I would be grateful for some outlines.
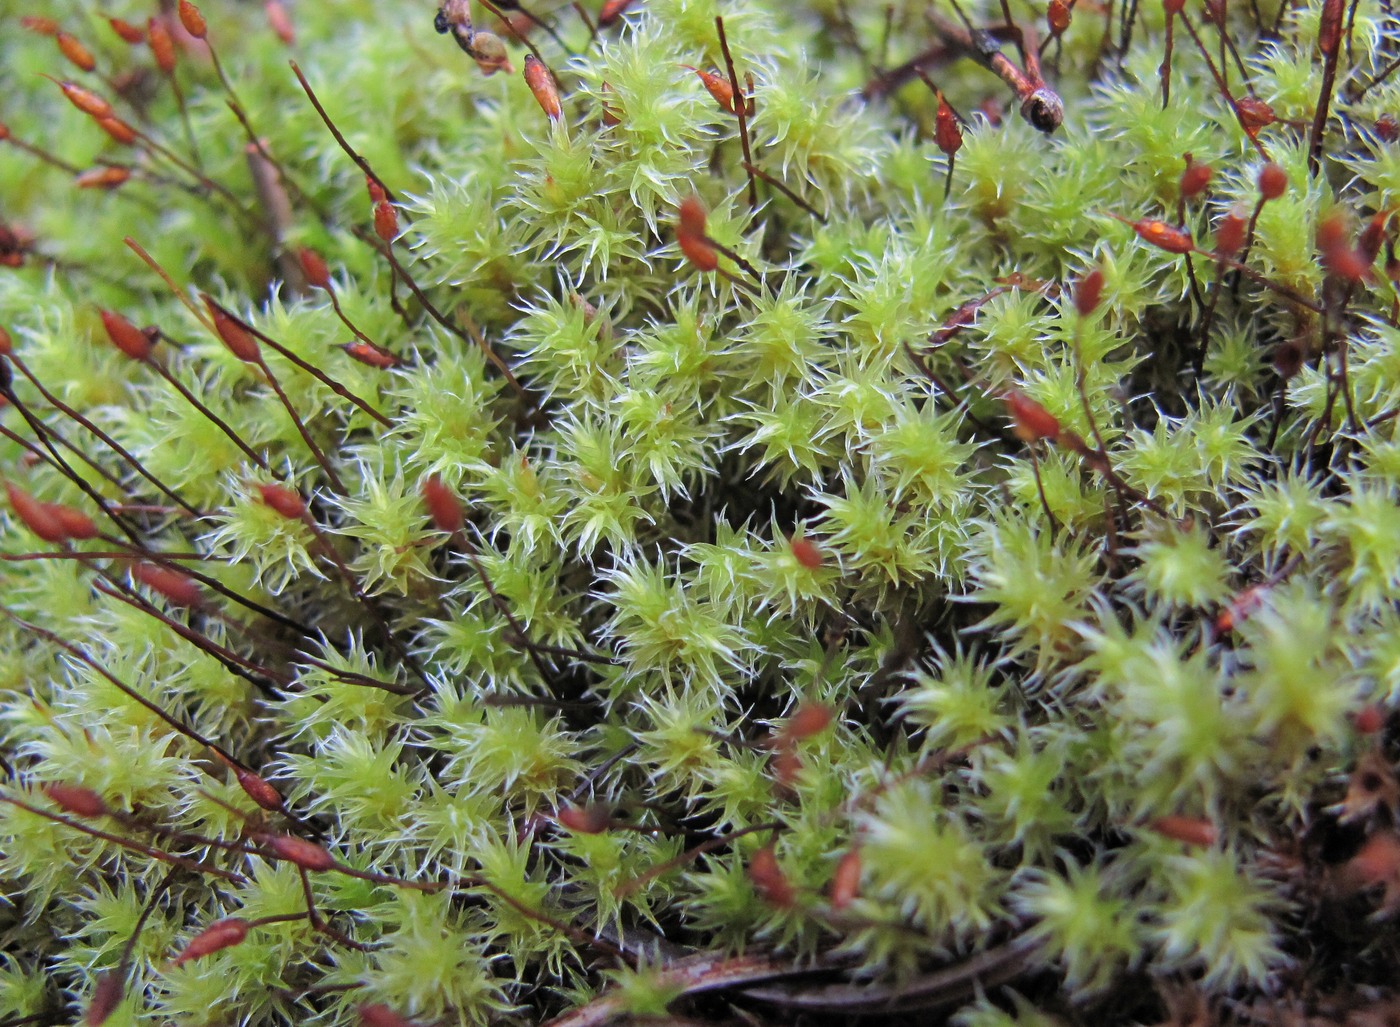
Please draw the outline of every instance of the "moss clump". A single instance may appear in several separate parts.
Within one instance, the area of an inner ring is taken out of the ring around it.
[[[927,62],[943,101],[902,68],[948,31],[922,9],[641,0],[595,34],[568,5],[493,15],[451,0],[435,35],[431,4],[208,5],[207,43],[188,3],[155,13],[118,0],[102,14],[38,10],[3,38],[3,349],[3,789],[0,793],[0,1023],[362,1023],[579,1023],[671,1013],[722,1020],[727,1007],[774,1022],[954,1015],[967,1026],[1327,1014],[1392,996],[1400,849],[1391,711],[1400,696],[1400,380],[1395,209],[1400,200],[1394,15],[1378,3],[1075,11],[1044,57],[1065,118],[1049,136],[1022,121],[1008,88],[971,62]],[[113,105],[104,127],[37,75],[69,79]],[[351,161],[285,65],[291,55],[360,164]],[[717,14],[743,95],[732,95]]]

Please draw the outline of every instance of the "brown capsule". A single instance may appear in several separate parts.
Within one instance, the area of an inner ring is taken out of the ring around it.
[[[108,16],[106,20],[115,34],[127,44],[136,45],[145,41],[146,35],[140,27],[119,17]]]
[[[1204,192],[1209,185],[1213,176],[1213,168],[1208,164],[1195,162],[1188,153],[1186,157],[1186,164],[1179,181],[1179,195],[1184,200],[1190,200]]]
[[[1318,48],[1325,56],[1332,57],[1337,54],[1342,34],[1345,5],[1344,0],[1323,0],[1319,19],[1318,36]]]
[[[1257,139],[1260,130],[1278,121],[1273,109],[1268,103],[1253,96],[1242,96],[1235,101],[1242,127],[1251,139]]]
[[[1145,241],[1167,252],[1175,254],[1186,254],[1194,251],[1194,242],[1189,232],[1156,219],[1142,219],[1130,223],[1135,232]]]
[[[1287,173],[1277,164],[1269,161],[1260,170],[1257,177],[1257,186],[1260,197],[1267,202],[1279,198],[1286,191],[1288,184]]]
[[[186,963],[242,943],[248,935],[250,924],[242,918],[233,917],[216,921],[197,934],[171,962],[172,967],[179,967]]]
[[[943,154],[951,158],[963,146],[963,135],[961,126],[953,110],[941,93],[937,97],[938,103],[935,119],[934,135],[936,144]]]
[[[1400,785],[1389,763],[1379,751],[1372,749],[1362,754],[1349,777],[1346,794],[1341,804],[1338,822],[1342,824],[1368,820],[1382,811],[1393,819],[1396,810],[1400,805]]]
[[[585,806],[563,806],[556,811],[556,819],[561,826],[576,834],[595,835],[607,830],[612,820],[611,810],[605,805],[596,804]]]
[[[132,172],[130,168],[121,166],[112,165],[93,168],[78,174],[74,180],[74,185],[80,189],[98,189],[108,191],[118,188],[130,180]]]
[[[270,812],[281,812],[285,810],[285,801],[279,790],[259,775],[243,768],[234,766],[235,778],[242,789],[259,807]]]
[[[525,56],[523,74],[526,83],[541,108],[550,120],[555,121],[562,119],[562,107],[557,89],[552,75],[547,67],[532,54]]]
[[[180,608],[191,609],[200,607],[203,602],[203,595],[197,582],[176,570],[153,563],[135,561],[131,568],[131,575],[134,580],[162,596],[170,605]]]
[[[61,525],[69,539],[86,540],[98,537],[100,533],[94,521],[80,510],[61,504],[45,504],[47,511]]]
[[[1378,117],[1374,125],[1374,130],[1379,140],[1386,143],[1393,143],[1400,139],[1400,119],[1390,113],[1384,113]]]
[[[13,351],[13,341],[11,336],[7,329],[0,327],[0,357],[9,356]]]
[[[509,59],[504,43],[496,34],[488,31],[476,31],[473,35],[468,52],[486,77],[499,72],[513,73],[514,69]]]
[[[1014,433],[1024,442],[1031,443],[1041,439],[1056,441],[1061,437],[1062,428],[1058,420],[1040,404],[1018,391],[1012,390],[1005,394],[1004,400],[1011,418]]]
[[[147,333],[139,329],[123,316],[110,310],[100,309],[99,313],[106,333],[109,339],[119,350],[132,359],[144,362],[149,356],[153,348],[153,341]]]
[[[772,905],[782,908],[790,908],[796,901],[796,892],[781,870],[772,847],[766,846],[756,851],[750,862],[748,868],[748,877],[755,890],[761,898]]]
[[[176,52],[173,38],[164,20],[158,17],[150,17],[147,22],[146,36],[154,61],[161,72],[167,75],[173,74],[176,66]]]
[[[106,972],[99,978],[84,1017],[85,1027],[100,1027],[111,1015],[125,995],[125,983],[124,976],[116,970]]]
[[[287,487],[273,483],[259,483],[257,487],[261,501],[287,520],[302,520],[307,511],[305,502],[299,493]]]
[[[436,529],[448,533],[453,533],[461,528],[464,520],[464,513],[460,502],[454,493],[437,477],[429,477],[423,481],[422,492],[425,504]]]
[[[830,900],[833,908],[839,910],[846,908],[857,897],[862,870],[862,862],[858,848],[852,848],[841,858],[834,873],[830,890]]]
[[[376,345],[361,340],[357,340],[340,346],[351,358],[364,365],[382,370],[390,369],[401,365],[401,359],[390,351]]]
[[[1352,718],[1352,724],[1359,733],[1365,735],[1371,735],[1379,733],[1384,726],[1385,716],[1381,708],[1375,704],[1369,704],[1356,711]]]
[[[380,239],[387,243],[392,243],[398,234],[398,222],[396,208],[386,199],[375,203],[373,215],[374,230]]]
[[[54,515],[48,505],[36,499],[29,493],[13,483],[6,481],[5,487],[12,510],[27,529],[41,540],[50,543],[60,543],[68,540],[69,535],[61,520]]]
[[[188,0],[179,0],[178,7],[178,14],[181,24],[189,35],[197,39],[205,39],[207,35],[207,24],[199,8]]]
[[[794,557],[801,566],[809,570],[816,570],[821,567],[824,561],[824,556],[821,549],[807,537],[798,537],[791,540],[790,545],[791,551]]]
[[[1234,630],[1256,612],[1262,605],[1267,592],[1267,587],[1263,585],[1254,585],[1243,589],[1233,597],[1215,619],[1215,629],[1218,634],[1226,634]]]
[[[61,783],[48,783],[40,787],[43,793],[56,805],[66,813],[80,818],[89,819],[102,816],[109,812],[108,806],[98,793],[85,787]]]
[[[1295,341],[1285,340],[1277,345],[1273,352],[1271,362],[1276,374],[1284,381],[1289,381],[1301,371],[1303,367],[1305,354],[1302,345]]]
[[[1196,847],[1208,847],[1214,845],[1219,834],[1211,822],[1203,818],[1170,815],[1154,819],[1148,826],[1154,832],[1170,839]]]
[[[209,297],[205,296],[205,302],[214,324],[215,329],[221,340],[233,355],[239,359],[249,363],[261,364],[261,355],[258,343],[245,329],[215,305]]]
[[[1072,20],[1071,10],[1066,0],[1050,0],[1047,9],[1047,23],[1052,36],[1060,36],[1068,29]]]
[[[330,275],[325,261],[315,250],[303,247],[298,252],[298,259],[302,270],[309,284],[314,287],[329,291],[331,287]]]
[[[96,60],[90,51],[75,37],[63,31],[58,31],[54,37],[61,54],[72,64],[85,72],[92,72],[96,67]]]
[[[601,119],[604,127],[614,127],[622,122],[621,114],[609,100],[616,95],[606,80],[601,83],[600,91],[603,95],[601,106]]]
[[[118,117],[108,117],[96,119],[98,125],[116,142],[123,145],[129,145],[137,139],[136,130]]]
[[[1095,267],[1082,277],[1076,285],[1074,296],[1074,304],[1079,317],[1087,317],[1096,310],[1100,302],[1105,282],[1104,275],[1101,268]]]
[[[805,740],[814,736],[827,729],[834,719],[834,712],[830,706],[819,703],[804,703],[785,722],[782,729],[782,737],[792,742]]]
[[[51,18],[39,16],[25,16],[18,19],[21,27],[35,34],[52,37],[57,35],[60,30],[57,22]]]
[[[1380,254],[1386,239],[1386,234],[1392,211],[1383,209],[1372,217],[1358,237],[1357,248],[1362,257],[1366,259],[1368,265],[1373,264]]]
[[[283,43],[287,46],[294,46],[296,39],[295,28],[284,4],[277,0],[266,0],[264,7],[267,24]]]
[[[325,871],[335,867],[335,861],[327,849],[315,843],[289,835],[273,835],[262,838],[275,855],[304,869],[314,871]]]

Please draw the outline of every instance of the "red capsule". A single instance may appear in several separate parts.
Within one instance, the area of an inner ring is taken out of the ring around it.
[[[1047,9],[1047,24],[1053,36],[1060,36],[1068,29],[1072,20],[1072,12],[1066,0],[1050,0]]]
[[[781,736],[790,741],[801,741],[812,737],[827,729],[834,719],[834,712],[831,707],[820,703],[804,703],[784,723]]]
[[[388,350],[362,340],[357,340],[341,345],[341,349],[358,362],[370,367],[382,370],[400,366],[402,362],[400,358]]]
[[[90,51],[75,37],[65,32],[59,31],[54,37],[61,53],[70,62],[84,72],[92,72],[96,67],[96,60]]]
[[[298,252],[298,257],[301,268],[309,284],[314,287],[329,291],[331,286],[329,272],[325,261],[315,250],[308,248],[301,248]]]
[[[289,835],[271,835],[263,839],[275,855],[304,869],[314,871],[323,871],[333,869],[336,863],[328,850],[315,843]]]
[[[283,43],[288,46],[294,46],[296,39],[295,28],[284,4],[277,0],[266,0],[264,7],[267,24]]]
[[[60,30],[57,22],[51,18],[39,16],[25,16],[18,19],[21,27],[36,34],[51,37],[56,36]]]
[[[1381,731],[1385,722],[1385,716],[1380,707],[1374,704],[1369,704],[1354,713],[1352,719],[1353,725],[1359,734],[1372,735]]]
[[[173,606],[181,608],[196,608],[202,605],[203,597],[198,583],[191,578],[173,569],[146,562],[135,562],[131,568],[132,578],[160,595]]]
[[[705,208],[700,200],[694,196],[689,196],[682,200],[678,209],[678,233],[698,237],[703,237],[706,231],[707,215]]]
[[[830,890],[830,900],[833,908],[839,910],[846,908],[857,897],[862,871],[862,862],[858,848],[852,848],[841,858],[834,873]]]
[[[824,556],[821,549],[809,539],[804,537],[791,539],[790,545],[793,556],[801,566],[809,570],[815,570],[821,567],[824,561]]]
[[[296,491],[275,483],[260,483],[257,487],[263,503],[288,520],[300,520],[306,515],[306,506],[302,497]]]
[[[691,236],[678,234],[677,242],[680,249],[689,262],[698,270],[702,272],[711,272],[717,270],[719,261],[717,251],[702,239]]]
[[[67,814],[86,819],[96,818],[105,815],[110,809],[98,793],[85,787],[60,783],[49,783],[41,786],[41,790],[50,800]]]
[[[1384,113],[1378,117],[1374,125],[1374,130],[1379,140],[1390,144],[1400,139],[1400,121],[1394,114]]]
[[[1243,247],[1247,226],[1247,219],[1238,209],[1228,212],[1217,226],[1215,236],[1215,254],[1224,257],[1233,257]]]
[[[157,17],[152,17],[147,21],[146,37],[155,62],[160,71],[167,75],[173,74],[176,66],[176,53],[173,39],[168,28],[163,20]]]
[[[381,1003],[369,1003],[359,1006],[358,1013],[360,1027],[413,1027],[412,1022],[395,1012],[389,1007]]]
[[[1188,154],[1186,166],[1181,176],[1179,183],[1179,194],[1183,200],[1190,200],[1204,192],[1209,185],[1213,175],[1213,170],[1210,165],[1193,161]]]
[[[7,329],[0,327],[0,357],[9,356],[13,351],[13,343],[12,338]]]
[[[100,533],[94,521],[80,510],[60,504],[45,504],[47,511],[62,527],[68,538],[78,540],[88,540],[98,537]]]
[[[1383,210],[1374,215],[1369,221],[1358,238],[1357,248],[1360,253],[1367,261],[1368,265],[1374,263],[1379,256],[1383,247],[1392,212],[1388,210]]]
[[[187,0],[179,0],[178,7],[178,14],[181,24],[189,35],[197,39],[205,39],[207,35],[207,24],[199,8]]]
[[[456,495],[438,477],[429,477],[423,481],[422,492],[424,501],[434,525],[438,530],[448,533],[453,533],[460,529],[464,521],[464,511]]]
[[[123,316],[110,310],[100,309],[99,313],[106,333],[109,339],[119,350],[132,359],[144,362],[149,356],[155,344],[148,334],[139,329]]]
[[[388,201],[387,194],[383,186],[377,179],[370,175],[365,174],[365,185],[372,205],[376,205]]]
[[[525,56],[523,72],[525,82],[549,120],[558,121],[562,118],[562,107],[555,82],[548,68],[532,54]]]
[[[942,153],[951,158],[963,145],[963,133],[955,113],[940,92],[938,96],[938,104],[936,113],[934,134],[936,144]]]
[[[782,871],[771,846],[766,846],[756,851],[748,866],[748,877],[760,897],[772,905],[782,908],[792,907],[796,899],[796,892]]]
[[[1261,198],[1266,201],[1277,199],[1286,191],[1288,184],[1288,179],[1285,171],[1276,163],[1268,162],[1260,170],[1257,177],[1257,186]]]
[[[615,23],[635,0],[605,0],[598,13],[598,23],[600,27],[607,27]]]
[[[1004,400],[1013,424],[1013,431],[1023,442],[1031,443],[1041,439],[1058,440],[1063,430],[1058,420],[1040,404],[1018,391],[1013,390],[1005,393]]]
[[[1087,317],[1095,311],[1100,302],[1105,281],[1101,268],[1095,267],[1082,277],[1076,286],[1074,297],[1074,304],[1079,317]]]
[[[194,937],[178,955],[170,962],[173,967],[178,967],[186,963],[212,954],[224,949],[238,945],[246,939],[250,927],[249,922],[241,918],[234,917],[220,920],[212,923]]]
[[[81,111],[97,119],[112,117],[113,113],[111,106],[106,100],[94,93],[72,82],[64,81],[57,83],[67,99]]]
[[[576,834],[595,835],[607,830],[612,820],[611,810],[605,805],[596,804],[587,806],[563,806],[556,811],[556,819],[561,826]]]
[[[80,189],[90,189],[113,190],[121,186],[130,180],[132,172],[130,168],[119,166],[103,166],[87,170],[77,175],[74,180],[74,185]]]
[[[144,31],[140,27],[121,18],[109,16],[105,19],[116,35],[128,44],[135,45],[144,42],[146,38]]]
[[[398,234],[398,222],[396,210],[388,199],[377,201],[374,207],[373,216],[374,229],[379,238],[387,243],[392,243]]]
[[[1206,819],[1172,815],[1155,819],[1148,825],[1151,830],[1167,838],[1197,847],[1209,847],[1216,843],[1218,832],[1212,823]]]
[[[205,303],[214,323],[215,329],[221,340],[233,355],[239,359],[249,363],[261,364],[260,349],[256,340],[240,325],[215,305],[209,297],[205,296]]]
[[[15,514],[28,530],[44,542],[59,543],[67,540],[69,535],[61,520],[54,515],[47,504],[41,502],[12,482],[6,482],[5,487],[11,507]]]

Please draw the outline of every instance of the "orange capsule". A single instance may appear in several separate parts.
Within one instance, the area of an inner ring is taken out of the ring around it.
[[[702,239],[678,233],[677,240],[679,248],[690,263],[698,270],[702,272],[711,272],[717,270],[719,261],[717,251]]]
[[[257,364],[261,363],[260,349],[255,339],[240,325],[215,305],[209,297],[204,296],[206,306],[213,320],[215,329],[221,340],[233,355],[243,361]]]
[[[45,504],[46,509],[61,526],[70,539],[86,540],[98,537],[100,533],[94,521],[80,510],[60,504]]]
[[[306,513],[306,506],[302,497],[296,491],[275,483],[259,483],[257,487],[263,503],[288,520],[301,520]]]
[[[1156,219],[1141,219],[1130,224],[1137,235],[1145,241],[1167,252],[1175,254],[1184,254],[1194,252],[1194,242],[1189,232]]]
[[[1153,820],[1148,826],[1156,833],[1173,840],[1197,847],[1208,847],[1214,844],[1219,834],[1211,822],[1203,818],[1170,815]]]
[[[41,791],[56,805],[66,813],[81,818],[94,818],[104,815],[108,812],[108,806],[98,793],[85,787],[61,783],[48,783],[41,786]]]
[[[812,737],[824,731],[832,722],[834,714],[830,706],[819,703],[804,703],[785,722],[782,732],[783,737],[790,741],[801,741]]]
[[[323,871],[333,869],[336,863],[328,850],[315,843],[289,835],[272,835],[262,838],[276,856],[307,870]]]
[[[341,345],[341,349],[358,362],[367,366],[382,370],[389,369],[399,366],[403,361],[390,351],[376,345],[359,340]]]
[[[796,898],[796,893],[779,866],[771,846],[766,846],[756,851],[748,866],[748,874],[750,881],[762,899],[775,906],[783,908],[792,907]]]
[[[1052,36],[1058,36],[1063,34],[1071,24],[1072,16],[1071,10],[1066,0],[1050,0],[1047,9],[1047,23]]]
[[[70,62],[84,72],[92,72],[96,67],[96,60],[92,54],[77,38],[63,31],[58,31],[54,37],[61,53]]]
[[[442,532],[453,533],[460,529],[464,521],[464,511],[456,495],[438,477],[429,477],[423,481],[422,492],[425,505],[436,528]]]
[[[329,290],[331,286],[329,272],[325,261],[315,250],[303,247],[298,252],[298,257],[301,268],[311,286],[325,290]]]
[[[47,504],[41,502],[12,482],[6,482],[5,487],[12,510],[28,530],[44,542],[55,543],[66,541],[69,537],[68,533],[61,520],[55,516]]]
[[[58,23],[52,18],[37,16],[25,16],[20,18],[19,23],[25,29],[36,34],[51,37],[56,36],[59,31]]]
[[[824,556],[820,548],[808,538],[800,537],[791,540],[790,545],[793,556],[801,566],[809,570],[815,570],[821,567],[824,561]]]
[[[146,38],[145,34],[140,27],[118,17],[109,16],[105,18],[115,34],[127,44],[134,45],[144,42]]]
[[[940,92],[938,96],[934,135],[936,144],[942,153],[950,158],[963,146],[963,132],[954,111]]]
[[[398,234],[398,222],[396,210],[388,200],[384,199],[375,203],[373,214],[374,229],[377,235],[386,243],[392,243]]]
[[[1004,400],[1013,423],[1013,431],[1023,442],[1031,443],[1040,439],[1058,440],[1063,429],[1057,419],[1040,404],[1018,391],[1012,390],[1005,394]]]
[[[611,812],[606,805],[596,804],[585,806],[563,806],[556,811],[556,819],[559,824],[576,834],[595,835],[607,830],[612,820]]]
[[[147,23],[146,38],[156,64],[162,73],[172,75],[176,66],[176,53],[173,38],[164,21],[157,17],[151,17]]]
[[[112,108],[108,102],[96,94],[74,83],[67,81],[57,83],[67,99],[82,112],[99,119],[113,116]]]
[[[259,807],[270,812],[282,812],[285,808],[285,801],[280,792],[272,785],[259,775],[243,768],[234,766],[234,771],[237,782],[243,790]]]
[[[188,0],[179,0],[178,7],[178,14],[181,24],[189,35],[197,39],[204,39],[207,35],[207,24],[199,8]]]
[[[1252,585],[1241,590],[1216,617],[1215,626],[1217,634],[1226,634],[1236,629],[1263,605],[1267,589],[1265,585]]]
[[[704,206],[698,198],[692,195],[682,200],[678,209],[678,235],[688,235],[694,237],[703,237],[706,231],[707,223],[707,214]]]
[[[728,113],[735,113],[735,102],[734,91],[728,79],[714,72],[687,65],[680,66],[692,71],[699,77],[703,85],[722,110]]]
[[[1268,162],[1260,170],[1257,177],[1257,186],[1261,199],[1267,201],[1277,199],[1286,191],[1288,184],[1288,179],[1285,171],[1276,163]]]
[[[1216,229],[1215,240],[1215,253],[1223,257],[1233,257],[1243,247],[1247,226],[1247,220],[1239,210],[1232,210],[1221,220]]]
[[[191,578],[173,569],[147,562],[135,562],[131,568],[132,578],[160,595],[173,606],[181,608],[196,608],[202,605],[203,597],[199,585]]]
[[[267,24],[283,43],[288,46],[294,46],[296,39],[295,28],[286,7],[278,0],[265,0],[264,9]]]
[[[136,130],[118,117],[108,117],[96,119],[98,125],[116,142],[123,145],[128,145],[135,141],[137,137]]]
[[[250,927],[249,922],[241,918],[234,917],[217,921],[211,924],[193,938],[179,954],[172,960],[171,965],[176,967],[241,943],[246,939]]]
[[[541,108],[550,120],[559,121],[562,117],[562,107],[557,89],[552,75],[547,67],[532,54],[525,56],[523,74],[526,83]]]
[[[74,183],[77,188],[84,189],[90,189],[113,190],[125,184],[131,177],[131,169],[123,166],[102,166],[86,170],[75,177]]]
[[[153,348],[153,340],[123,316],[110,310],[100,309],[99,313],[108,338],[115,346],[131,359],[143,361],[148,358]]]
[[[605,0],[599,11],[598,18],[599,27],[608,27],[618,20],[626,10],[636,0]]]
[[[830,900],[833,908],[839,910],[846,908],[857,897],[862,870],[862,863],[859,850],[852,848],[841,858],[834,873],[830,890]]]

